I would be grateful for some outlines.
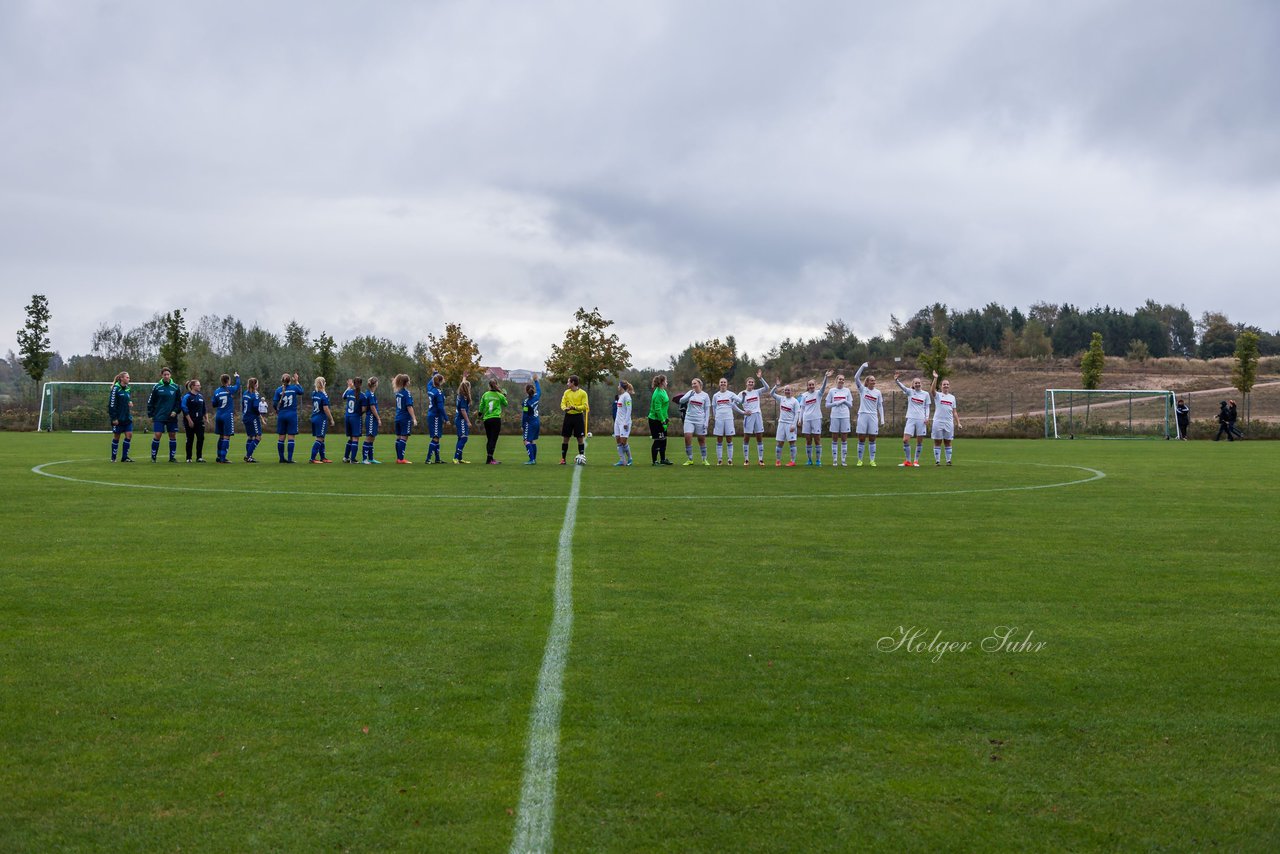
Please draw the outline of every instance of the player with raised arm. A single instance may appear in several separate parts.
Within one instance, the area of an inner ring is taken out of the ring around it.
[[[346,443],[344,447],[344,463],[359,464],[358,455],[360,451],[360,441],[363,431],[363,413],[364,397],[362,388],[363,380],[360,376],[348,379],[348,385],[342,396]]]
[[[931,392],[938,390],[934,394],[934,418],[932,432],[935,466],[940,465],[942,457],[942,445],[945,445],[945,461],[947,466],[952,466],[952,443],[955,431],[963,428],[958,419],[958,413],[955,396],[950,393],[950,381],[943,378],[939,391],[938,374],[934,371]]]
[[[735,413],[746,415],[745,411],[739,404],[737,394],[729,390],[727,378],[721,378],[718,383],[718,388],[712,399],[712,410],[714,417],[713,434],[716,438],[717,466],[724,465],[725,447],[728,446],[727,459],[729,465],[733,466],[733,457],[735,430]]]
[[[381,421],[377,398],[378,378],[376,376],[368,378],[367,389],[363,396],[363,409],[364,413],[362,457],[363,464],[381,464],[374,456],[374,442],[381,428]]]
[[[775,467],[783,466],[781,459],[782,447],[784,443],[789,445],[790,458],[787,467],[795,467],[797,454],[797,420],[800,408],[799,399],[794,397],[790,384],[784,386],[780,395],[776,390],[780,382],[780,378],[775,383],[771,396],[778,402],[779,414],[775,440]]]
[[[310,421],[313,438],[310,461],[313,464],[324,464],[333,462],[325,454],[325,441],[327,433],[327,429],[335,423],[330,407],[329,399],[326,390],[326,381],[324,377],[317,377],[314,382],[314,390],[311,395],[312,403],[312,409]]]
[[[115,378],[109,394],[108,407],[112,430],[111,461],[115,463],[119,452],[120,462],[134,462],[129,456],[132,434],[132,408],[130,386],[130,376],[128,372],[120,372]]]
[[[634,388],[631,383],[620,379],[618,386],[618,393],[614,403],[614,418],[613,433],[616,442],[619,459],[614,466],[631,466],[633,462],[629,445],[629,440],[632,424],[632,395]]]
[[[909,388],[899,380],[900,372],[895,371],[894,380],[907,398],[907,410],[903,436],[904,461],[898,467],[919,467],[919,461],[922,455],[924,438],[926,434],[932,393],[922,390],[922,378],[916,377]],[[913,437],[916,443],[913,456],[911,444]]]
[[[667,437],[669,418],[670,397],[667,388],[667,377],[662,374],[654,376],[651,382],[652,395],[648,416],[648,422],[652,439],[651,450],[652,466],[675,465],[666,457]]]
[[[488,383],[489,389],[482,396],[479,403],[479,410],[484,426],[486,434],[486,465],[497,465],[501,462],[495,459],[496,448],[500,433],[502,412],[508,404],[508,399],[502,391],[497,380],[491,378]]]
[[[846,377],[841,373],[836,376],[836,386],[827,393],[826,404],[829,410],[829,430],[831,438],[831,453],[832,465],[847,467],[847,441],[851,428],[853,405],[855,401],[854,391],[846,386]]]
[[[816,389],[816,383],[812,379],[807,382],[806,392],[798,396],[800,411],[801,434],[805,436],[807,460],[806,465],[813,466],[821,466],[822,399],[829,379],[834,372],[828,369],[824,375],[821,389]]]
[[[445,397],[442,387],[443,383],[443,377],[439,372],[435,372],[428,384],[427,389],[428,398],[427,427],[430,439],[426,461],[427,464],[441,464],[439,449],[444,425],[447,420]]]
[[[258,391],[259,383],[257,377],[252,377],[247,380],[245,392],[242,396],[241,407],[241,416],[246,435],[245,455],[242,460],[247,463],[256,463],[253,454],[263,435],[262,414],[262,398]]]
[[[470,464],[463,457],[463,452],[473,426],[473,421],[471,415],[472,393],[472,387],[465,373],[456,392],[454,422],[456,438],[456,444],[453,464]]]
[[[151,461],[156,463],[162,433],[167,432],[169,439],[169,462],[176,462],[177,444],[176,433],[181,410],[182,387],[172,380],[171,368],[165,367],[161,373],[161,380],[154,385],[146,401],[147,416],[152,419],[153,437],[151,448]]]
[[[709,395],[703,391],[702,379],[694,378],[691,383],[691,389],[682,395],[677,401],[687,407],[683,427],[687,461],[682,465],[689,466],[694,465],[692,447],[694,435],[696,436],[700,447],[701,459],[704,466],[710,466],[707,456],[706,438],[711,401]]]
[[[231,384],[231,377],[224,373],[220,378],[220,385],[212,396],[214,414],[215,432],[218,437],[216,449],[215,463],[229,464],[228,454],[232,437],[234,433],[235,396],[240,390],[239,373],[235,372],[235,385]]]
[[[857,458],[857,467],[863,466],[864,445],[869,452],[869,465],[876,468],[876,440],[880,425],[885,422],[882,391],[876,389],[876,378],[872,375],[868,375],[865,385],[862,380],[862,374],[870,366],[865,361],[855,373],[855,383],[860,399],[856,428],[858,437]]]
[[[298,408],[304,389],[298,384],[299,376],[296,370],[291,377],[288,373],[282,374],[280,386],[275,390],[272,403],[277,416],[277,425],[278,441],[277,448],[280,463],[293,463],[296,436],[298,432]]]
[[[540,435],[540,412],[539,408],[541,395],[540,381],[538,374],[532,374],[532,382],[525,385],[526,397],[521,406],[521,426],[522,438],[526,448],[527,458],[526,465],[535,465],[537,458],[537,442]]]
[[[763,378],[762,371],[758,369],[756,378],[747,377],[745,390],[737,396],[738,404],[744,415],[743,426],[743,453],[744,467],[749,466],[749,455],[750,439],[754,436],[756,440],[759,466],[765,466],[764,457],[764,423],[761,408],[762,397],[771,392],[770,386]],[[756,388],[756,380],[760,382],[761,388]]]
[[[585,435],[589,414],[589,404],[587,392],[580,388],[578,375],[571,375],[568,379],[568,386],[562,396],[560,407],[563,413],[561,458],[559,464],[565,466],[570,436],[577,438],[578,456],[585,458]]]
[[[417,427],[418,421],[414,407],[414,400],[409,390],[410,378],[408,374],[398,374],[393,381],[393,385],[396,390],[395,395],[395,427],[396,439],[395,448],[397,464],[411,464],[410,460],[406,459],[407,442],[410,435],[412,427]]]

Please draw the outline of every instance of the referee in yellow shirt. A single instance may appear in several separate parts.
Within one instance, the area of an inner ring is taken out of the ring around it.
[[[576,437],[578,445],[578,455],[585,454],[585,435],[589,409],[587,392],[580,388],[578,375],[571,375],[568,379],[568,387],[562,397],[560,408],[564,414],[561,434],[562,440],[560,465],[565,465],[570,436]]]

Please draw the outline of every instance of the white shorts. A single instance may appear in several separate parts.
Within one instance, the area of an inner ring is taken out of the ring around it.
[[[776,441],[781,442],[795,442],[797,436],[794,422],[790,423],[785,423],[779,422],[776,433]]]
[[[910,418],[906,420],[904,431],[904,436],[915,437],[923,437],[927,435],[926,420],[915,418]]]
[[[932,429],[931,438],[937,440],[951,440],[954,436],[954,431],[953,424],[949,423],[939,423],[936,419]]]
[[[745,414],[743,431],[744,435],[756,435],[764,433],[764,424],[761,412],[759,412]]]
[[[629,437],[631,430],[631,422],[627,421],[622,422],[615,422],[613,433],[614,437]]]
[[[847,416],[836,416],[832,415],[830,419],[829,426],[830,433],[834,435],[839,433],[844,434],[851,432],[850,427],[850,418]]]
[[[857,434],[874,436],[878,435],[879,425],[878,415],[872,414],[859,414],[857,421]]]
[[[821,435],[822,429],[822,423],[820,417],[803,418],[801,433],[804,435]]]
[[[731,437],[735,435],[735,427],[733,417],[723,418],[717,417],[714,424],[713,435],[721,437]]]
[[[705,422],[701,423],[690,423],[686,422],[683,426],[683,431],[685,435],[707,436],[707,426]]]

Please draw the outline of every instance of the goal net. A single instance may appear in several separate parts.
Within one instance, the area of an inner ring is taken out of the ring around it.
[[[44,383],[37,429],[41,431],[110,432],[112,423],[107,411],[112,382],[51,382]],[[147,395],[151,389],[151,385],[130,384],[133,406],[135,427],[146,421],[139,432],[149,430],[150,422],[145,416]]]
[[[1063,389],[1045,389],[1045,438],[1179,438],[1175,409],[1176,401],[1174,392],[1165,390],[1120,389],[1100,390]]]

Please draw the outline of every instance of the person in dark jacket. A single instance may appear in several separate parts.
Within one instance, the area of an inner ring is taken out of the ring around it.
[[[176,462],[177,445],[176,436],[181,409],[182,387],[171,379],[171,369],[166,367],[162,369],[160,381],[154,385],[146,401],[147,415],[152,420],[153,440],[151,446],[151,461],[155,463],[159,451],[162,433],[168,432],[169,441],[169,462]]]
[[[1179,398],[1175,409],[1178,429],[1178,438],[1183,441],[1187,440],[1188,436],[1190,419],[1190,410],[1186,398]]]
[[[191,379],[187,384],[188,391],[183,397],[181,403],[186,433],[186,462],[192,462],[192,451],[194,442],[196,454],[196,462],[203,463],[203,449],[206,421],[206,404],[200,390],[201,386],[199,379]]]
[[[1230,414],[1227,400],[1220,401],[1220,410],[1216,417],[1219,424],[1219,431],[1213,440],[1218,441],[1225,435],[1229,441],[1234,441],[1230,423]]]
[[[130,376],[128,372],[121,372],[116,377],[109,394],[108,406],[112,432],[111,461],[115,462],[119,452],[121,462],[133,462],[129,455],[132,433],[132,408],[130,386]]]
[[[1236,438],[1243,439],[1245,434],[1237,427],[1238,413],[1236,401],[1229,399],[1227,402],[1227,407],[1228,427],[1230,434]]]

